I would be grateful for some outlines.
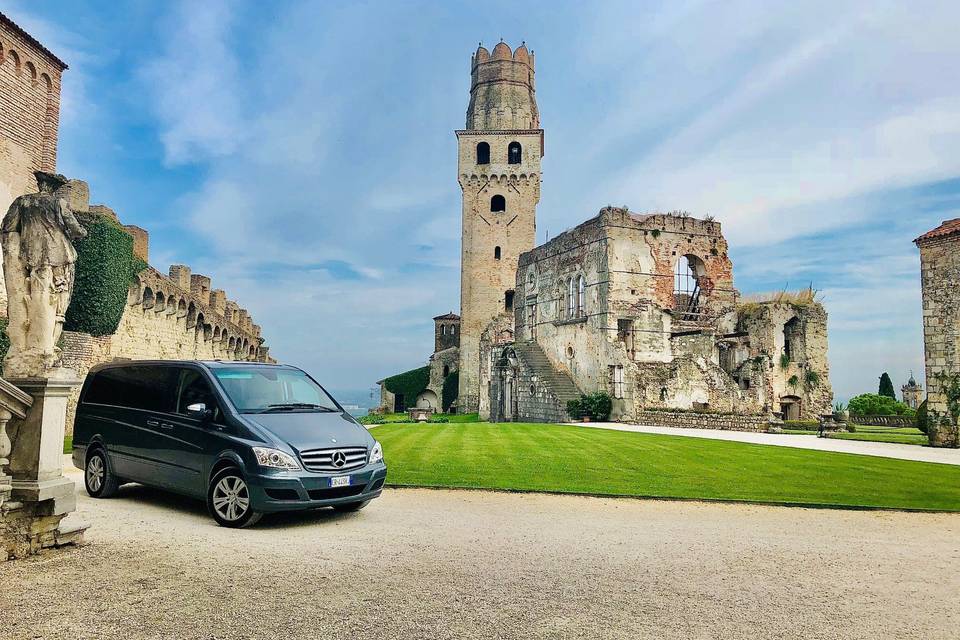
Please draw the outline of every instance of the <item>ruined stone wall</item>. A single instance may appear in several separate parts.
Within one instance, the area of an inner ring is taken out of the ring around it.
[[[38,170],[55,172],[58,133],[61,75],[66,65],[6,17],[0,13],[0,215],[4,215],[15,197],[37,191],[37,185],[32,172]],[[0,308],[6,309],[6,298],[0,271]]]
[[[639,413],[636,417],[636,422],[643,425],[728,430],[739,431],[764,432],[769,429],[770,424],[766,416],[756,415],[732,415],[713,413],[691,412],[645,411]]]
[[[785,416],[791,419],[814,420],[832,412],[833,395],[829,377],[829,364],[827,356],[827,313],[820,303],[798,304],[779,302],[744,304],[738,312],[738,328],[749,334],[749,359],[739,366],[753,370],[759,367],[762,372],[762,401],[774,412],[786,411],[785,403],[800,402],[799,416]],[[797,333],[791,336],[790,358],[787,363],[785,344],[787,339],[785,327],[791,320],[797,325]]]
[[[118,359],[156,359],[160,360],[209,359],[256,361],[272,361],[263,343],[260,327],[253,323],[248,313],[234,302],[227,300],[223,290],[209,291],[210,279],[205,276],[190,273],[189,266],[173,265],[168,277],[151,268],[141,273],[129,292],[127,304],[117,329],[112,335],[98,337],[76,332],[65,332],[62,346],[64,366],[76,371],[82,379],[93,365]],[[80,390],[76,388],[68,406],[67,431],[72,434],[76,403]]]
[[[941,416],[948,415],[947,399],[942,389],[942,382],[936,377],[941,374],[960,374],[960,233],[954,232],[938,236],[931,232],[917,241],[920,251],[925,359],[928,411]],[[956,429],[938,429],[931,437],[931,444],[942,446],[956,446]],[[943,229],[953,222],[960,230],[960,220],[944,222]]]

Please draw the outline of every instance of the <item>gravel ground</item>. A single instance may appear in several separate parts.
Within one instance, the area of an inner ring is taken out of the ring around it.
[[[960,624],[956,598],[960,590],[960,515],[828,510],[462,491],[390,490],[361,513],[341,515],[328,510],[269,518],[250,531],[218,528],[198,504],[130,484],[115,499],[96,501],[80,494],[80,512],[93,526],[83,547],[0,564],[0,636],[7,638],[285,638],[926,638],[956,638]]]

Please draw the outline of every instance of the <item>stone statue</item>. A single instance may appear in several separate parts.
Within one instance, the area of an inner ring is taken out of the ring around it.
[[[62,175],[36,171],[39,192],[18,197],[11,205],[0,227],[0,244],[3,250],[3,271],[7,287],[9,321],[7,331],[10,343],[3,365],[3,376],[9,379],[43,378],[60,363],[60,349],[56,346],[60,337],[74,282],[74,266],[77,254],[72,242],[86,236],[86,231],[78,222],[65,199],[56,191],[68,182]]]

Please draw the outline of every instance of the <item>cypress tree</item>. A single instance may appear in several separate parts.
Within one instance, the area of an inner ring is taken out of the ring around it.
[[[896,400],[896,394],[890,377],[887,372],[884,372],[880,378],[878,395],[886,396]]]

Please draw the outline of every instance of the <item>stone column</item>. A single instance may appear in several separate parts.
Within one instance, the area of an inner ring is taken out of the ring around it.
[[[79,384],[74,372],[64,369],[51,371],[50,377],[0,381],[18,392],[24,409],[21,413],[11,412],[13,416],[6,428],[11,443],[8,470],[11,480],[10,500],[3,508],[0,523],[0,555],[2,559],[27,556],[46,548],[76,542],[81,539],[86,526],[61,527],[61,520],[76,509],[76,488],[73,481],[63,476],[63,446],[67,405],[70,394]]]

